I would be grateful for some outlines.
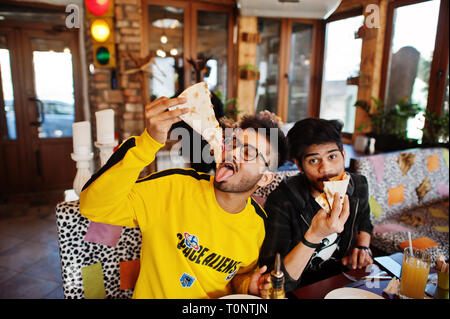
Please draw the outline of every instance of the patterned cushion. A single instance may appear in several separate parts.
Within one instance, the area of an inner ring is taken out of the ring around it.
[[[380,233],[376,232],[377,228],[384,225],[399,225],[410,228],[413,238],[429,237],[441,246],[427,249],[432,253],[433,261],[438,253],[443,254],[449,259],[448,215],[449,170],[448,149],[442,148],[429,148],[427,149],[413,149],[362,157],[353,160],[354,172],[366,176],[369,186],[369,202],[371,209],[371,218],[374,225],[374,233],[372,237],[372,245],[389,254],[400,251],[398,244],[408,239],[407,230],[391,231]],[[397,220],[403,213],[424,218],[424,223],[418,227],[413,227]],[[440,217],[434,217],[431,213],[434,208],[442,212]]]
[[[287,171],[279,171],[275,173],[274,180],[268,185],[267,186],[258,188],[253,194],[264,198],[267,198],[270,193],[278,187],[278,186],[285,177],[288,177],[293,176],[298,174],[300,172],[297,170],[289,170]]]
[[[448,154],[448,149],[440,148],[430,148],[428,149],[413,149],[402,151],[362,157],[353,160],[355,173],[363,175],[367,178],[369,186],[369,199],[372,212],[372,222],[379,222],[385,219],[394,217],[406,210],[426,204],[440,201],[448,198],[449,173]],[[424,195],[421,198],[419,194]],[[404,169],[405,174],[401,171]]]
[[[120,290],[120,262],[136,260],[140,258],[141,238],[141,233],[139,228],[129,228],[123,227],[121,233],[119,240],[115,247],[102,244],[88,242],[84,240],[86,233],[91,222],[79,213],[79,201],[59,203],[56,208],[57,225],[59,240],[59,244],[62,268],[63,290],[65,298],[85,298],[85,283],[83,282],[82,271],[83,268],[100,262],[103,274],[103,280],[106,298],[131,298],[134,289]]]
[[[408,240],[408,235],[407,228],[411,231],[413,238],[427,237],[439,244],[439,246],[426,249],[432,256],[433,261],[435,261],[438,254],[443,254],[448,260],[449,254],[449,241],[448,232],[442,232],[440,228],[448,227],[448,206],[444,205],[444,201],[439,203],[425,205],[405,212],[405,213],[425,218],[425,222],[417,227],[410,226],[395,219],[386,219],[374,225],[374,233],[371,241],[372,245],[382,250],[387,254],[392,254],[401,250],[398,245],[398,244]],[[400,227],[405,228],[404,231],[381,232],[377,232],[378,229],[382,229],[385,225],[399,225]],[[447,212],[447,218],[435,217],[432,215],[433,210],[443,212]]]

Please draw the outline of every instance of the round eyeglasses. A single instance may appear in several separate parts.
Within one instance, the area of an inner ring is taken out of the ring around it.
[[[269,165],[262,153],[255,147],[252,145],[241,143],[235,136],[224,137],[224,143],[225,151],[230,151],[236,148],[239,148],[239,151],[240,157],[243,161],[248,162],[253,160],[260,156],[264,162],[266,167],[269,167]]]

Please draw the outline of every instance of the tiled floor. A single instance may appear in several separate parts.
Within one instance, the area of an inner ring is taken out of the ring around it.
[[[0,198],[0,299],[10,298],[19,299],[39,299],[43,298],[50,299],[59,299],[63,298],[60,262],[56,227],[55,206],[58,201],[62,201],[62,191],[34,196],[16,196],[8,199]]]

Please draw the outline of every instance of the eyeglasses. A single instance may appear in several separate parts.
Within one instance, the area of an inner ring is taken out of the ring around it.
[[[232,136],[229,136],[224,138],[224,142],[225,150],[227,151],[232,150],[236,148],[240,148],[239,149],[240,158],[245,161],[248,162],[253,160],[260,156],[264,162],[266,167],[269,167],[269,165],[262,153],[258,151],[258,149],[252,145],[246,144],[241,143],[236,137]]]

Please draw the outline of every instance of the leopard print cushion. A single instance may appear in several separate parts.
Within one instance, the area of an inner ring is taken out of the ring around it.
[[[274,180],[268,185],[267,186],[258,188],[253,194],[260,197],[267,198],[270,193],[275,190],[278,186],[284,179],[285,178],[299,174],[299,170],[290,170],[288,171],[279,171],[275,173]]]
[[[112,247],[105,245],[83,241],[90,223],[90,221],[79,213],[79,201],[59,203],[56,208],[57,224],[62,271],[63,289],[65,298],[73,299],[84,298],[84,289],[81,268],[100,262],[102,266],[103,278],[106,294],[106,298],[122,299],[131,297],[134,289],[120,290],[120,270],[119,266],[120,262],[134,260],[140,258],[140,251],[142,238],[141,233],[139,228],[131,228],[123,227],[121,235],[116,247]]]

